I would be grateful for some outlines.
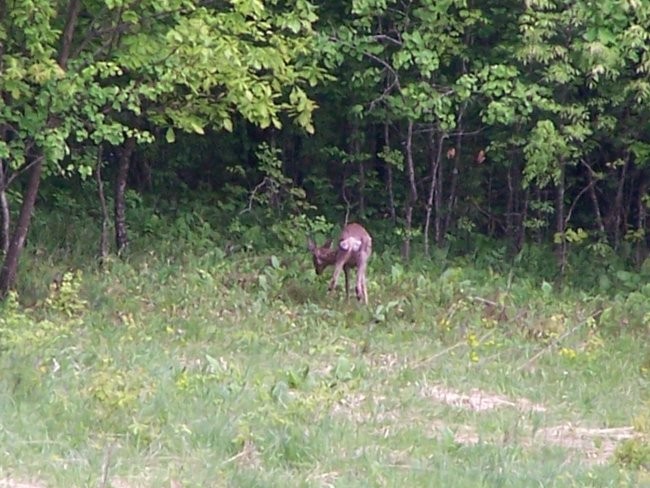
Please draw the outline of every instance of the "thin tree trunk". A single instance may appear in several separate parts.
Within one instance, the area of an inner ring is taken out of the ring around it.
[[[630,220],[630,213],[636,204],[634,197],[634,191],[635,183],[638,179],[640,169],[635,167],[634,163],[630,161],[627,175],[623,187],[627,186],[630,191],[623,191],[623,201],[621,207],[622,212],[621,215],[621,234],[625,239],[625,235],[630,228],[635,225]]]
[[[408,122],[406,146],[406,154],[407,172],[409,187],[409,195],[407,199],[405,218],[405,233],[402,248],[402,257],[407,260],[410,259],[410,249],[412,229],[413,208],[417,200],[417,188],[415,178],[415,172],[412,148],[413,130],[413,121],[409,120]]]
[[[105,196],[103,180],[102,179],[101,170],[103,162],[103,146],[99,145],[98,154],[95,172],[96,179],[101,212],[101,228],[99,246],[99,263],[101,267],[108,256],[108,238],[109,214]]]
[[[614,245],[615,249],[618,249],[621,239],[624,210],[623,206],[624,190],[625,183],[627,176],[629,157],[626,158],[622,168],[620,178],[618,182],[617,190],[613,207],[611,211],[612,219],[611,217],[614,239]]]
[[[486,215],[488,220],[487,231],[490,238],[494,237],[494,234],[496,226],[495,218],[494,214],[492,210],[493,192],[493,171],[490,169],[488,173],[487,203],[487,210]]]
[[[637,230],[643,233],[642,234],[637,242],[636,249],[636,260],[637,266],[641,266],[644,262],[648,255],[648,248],[647,243],[648,239],[647,218],[647,214],[646,199],[650,183],[644,171],[641,169],[639,188],[637,198]]]
[[[359,214],[364,217],[366,212],[365,193],[366,182],[365,175],[365,166],[363,161],[359,161],[358,165],[359,175]]]
[[[9,246],[10,226],[10,213],[9,204],[6,192],[6,186],[5,163],[0,160],[0,253],[6,255]]]
[[[556,184],[556,199],[555,203],[556,219],[556,226],[555,231],[558,238],[555,243],[555,248],[556,260],[561,276],[563,276],[566,268],[566,242],[564,232],[565,234],[565,206],[564,202],[565,190],[565,165],[564,161],[560,161],[560,176],[559,180]]]
[[[135,138],[130,137],[125,140],[121,151],[115,187],[115,201],[114,205],[115,219],[115,232],[116,246],[118,255],[123,253],[128,245],[128,233],[126,219],[126,207],[125,196],[130,160],[135,147]]]
[[[454,163],[452,171],[449,194],[447,200],[447,207],[444,225],[444,233],[448,232],[452,225],[452,220],[457,199],[457,186],[460,169],[462,142],[462,114],[459,119],[457,128],[459,132],[456,137],[456,143],[454,149]]]
[[[605,228],[599,204],[595,187],[596,183],[594,176],[594,172],[592,168],[585,160],[581,160],[581,162],[587,169],[587,171],[589,190],[588,190],[594,211],[594,214],[597,226],[601,234],[604,235],[605,233]]]
[[[440,131],[435,147],[430,140],[429,149],[431,181],[426,206],[425,224],[424,233],[424,240],[425,254],[429,257],[429,237],[431,217],[435,195],[438,188],[438,168],[441,162],[443,141],[446,136]]]
[[[515,190],[512,173],[513,165],[511,164],[508,168],[506,176],[508,189],[508,193],[506,209],[506,235],[511,251],[515,251],[516,247],[514,236],[515,230]]]
[[[74,32],[81,8],[81,0],[69,0],[66,24],[61,39],[61,46],[57,60],[60,66],[65,69],[70,55]]]
[[[341,196],[344,201],[346,205],[346,208],[344,220],[344,225],[348,225],[352,205],[349,198],[347,194],[347,190],[346,186],[347,180],[347,174],[346,176],[347,171],[344,169],[341,182]]]
[[[7,183],[5,170],[8,169],[8,165],[4,161],[0,160],[0,252],[3,256],[7,253],[9,245],[10,221],[10,210],[6,192]],[[6,13],[6,4],[5,0],[0,0],[0,21],[4,20]],[[4,43],[0,43],[0,72],[4,72],[4,63],[2,60],[4,56]],[[0,140],[7,141],[7,126],[3,124],[0,129]],[[0,100],[4,101],[6,94],[0,93]]]
[[[393,182],[393,177],[392,164],[389,160],[385,162],[387,173],[387,180],[386,184],[388,193],[389,201],[389,209],[392,223],[395,224],[396,220],[396,209],[394,197]],[[388,122],[384,122],[384,142],[386,150],[390,152],[390,127]]]
[[[435,238],[437,246],[441,247],[443,243],[444,230],[443,227],[444,223],[443,206],[443,171],[444,167],[443,162],[440,157],[440,153],[442,149],[442,138],[439,141],[439,153],[437,159],[438,160],[434,201],[435,217],[434,215]]]
[[[528,190],[522,192],[522,173],[521,168],[518,162],[514,162],[511,168],[512,174],[511,178],[512,190],[511,188],[513,202],[512,229],[512,243],[514,254],[520,253],[525,240],[525,232],[524,223],[527,216],[528,202]]]
[[[0,272],[0,300],[4,299],[15,283],[20,255],[24,247],[37,197],[44,163],[44,155],[37,154],[30,163],[28,172],[29,176],[17,222],[10,238],[8,246]],[[57,61],[60,67],[65,69],[70,55],[74,31],[81,9],[81,0],[70,0],[68,5],[66,21],[61,38],[61,46],[57,57]],[[56,126],[56,122],[50,119],[47,124]],[[0,7],[4,13],[5,6],[3,2]]]
[[[365,165],[363,160],[361,160],[361,143],[359,129],[359,125],[357,121],[353,125],[354,129],[353,142],[353,153],[355,158],[358,162],[358,176],[359,180],[358,184],[359,188],[358,189],[359,193],[358,197],[359,209],[359,213],[361,216],[365,216],[366,208],[365,194],[366,188],[366,184]]]
[[[530,209],[530,201],[529,203],[530,213],[532,216],[532,222],[538,221],[542,221],[546,224],[548,216],[543,214],[539,208],[534,205]],[[532,195],[532,202],[539,205],[542,201],[543,195],[539,186],[533,183],[530,192]],[[535,225],[530,228],[531,237],[535,243],[540,244],[544,241],[542,230],[537,226]]]
[[[32,214],[34,209],[41,177],[43,165],[43,156],[39,156],[33,161],[29,173],[29,177],[26,190],[23,196],[23,200],[17,222],[6,253],[2,268],[0,271],[0,299],[4,299],[13,286],[16,277],[19,259],[22,252],[29,228]]]
[[[520,206],[521,206],[521,211],[520,215],[518,219],[517,232],[517,248],[516,246],[517,252],[520,252],[524,245],[526,238],[526,230],[525,226],[528,215],[529,204],[530,196],[530,192],[527,188],[523,194],[523,201]]]
[[[365,171],[364,162],[360,159],[361,151],[361,137],[359,129],[359,121],[355,119],[348,124],[348,136],[347,141],[349,154],[352,156],[351,160],[357,162],[358,178],[357,183],[358,211],[360,215],[365,215],[365,183]]]

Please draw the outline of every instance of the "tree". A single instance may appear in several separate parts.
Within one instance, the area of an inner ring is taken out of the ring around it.
[[[0,274],[0,298],[12,287],[42,178],[50,174],[78,172],[86,177],[93,172],[94,158],[83,156],[85,147],[104,144],[120,145],[125,141],[154,142],[152,126],[165,126],[167,142],[175,140],[174,128],[203,134],[206,126],[230,130],[234,113],[262,127],[281,127],[280,113],[288,113],[301,126],[311,132],[311,114],[316,105],[307,97],[303,87],[317,82],[323,74],[309,56],[313,36],[312,23],[317,19],[311,3],[301,0],[269,5],[257,0],[242,2],[207,2],[188,0],[111,0],[79,1],[14,0],[10,8],[3,1],[0,10],[0,32],[3,38],[0,95],[4,103],[0,112],[0,124],[5,138],[0,142],[0,159],[3,171],[0,196],[25,173],[26,179],[19,216],[13,229]],[[5,223],[10,212],[2,211]]]

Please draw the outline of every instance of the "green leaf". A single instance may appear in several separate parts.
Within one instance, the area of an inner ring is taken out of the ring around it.
[[[190,125],[192,129],[193,130],[198,134],[203,135],[205,134],[203,127],[196,122],[192,121],[191,123],[190,121]]]

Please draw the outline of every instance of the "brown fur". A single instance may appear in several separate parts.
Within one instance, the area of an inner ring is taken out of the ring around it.
[[[312,255],[316,273],[320,275],[327,266],[334,265],[335,269],[329,285],[330,292],[335,289],[340,274],[343,269],[345,275],[346,297],[349,296],[349,268],[357,268],[356,297],[367,305],[368,299],[366,277],[367,264],[372,252],[372,238],[362,225],[356,223],[352,223],[345,226],[338,241],[338,245],[333,249],[331,238],[321,248],[310,238],[308,242],[308,248]]]

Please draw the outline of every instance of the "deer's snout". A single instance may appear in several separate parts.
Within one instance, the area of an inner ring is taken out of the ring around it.
[[[321,275],[325,267],[324,265],[315,258],[314,257],[314,261],[313,261],[316,274],[319,275]]]

